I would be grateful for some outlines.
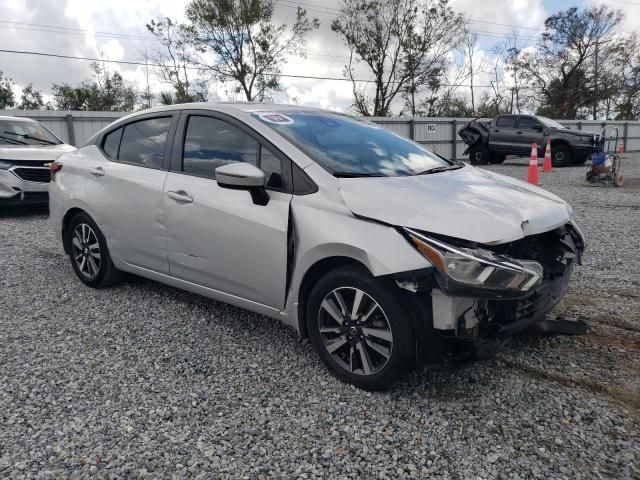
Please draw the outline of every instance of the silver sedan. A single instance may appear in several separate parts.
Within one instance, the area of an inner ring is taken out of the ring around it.
[[[95,135],[86,145],[59,158],[51,167],[50,202],[51,222],[80,280],[91,287],[103,287],[118,281],[125,271],[233,304],[285,322],[310,340],[320,359],[339,378],[366,389],[386,389],[404,372],[428,359],[441,343],[461,338],[473,341],[487,335],[495,338],[511,334],[541,319],[563,297],[575,262],[579,262],[585,241],[572,219],[570,206],[554,195],[539,188],[453,160],[444,159],[420,145],[373,124],[344,115],[316,109],[268,104],[200,104],[156,108],[124,117]]]

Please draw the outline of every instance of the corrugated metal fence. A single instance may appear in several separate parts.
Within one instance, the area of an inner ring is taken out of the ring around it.
[[[398,117],[375,117],[371,120],[397,133],[423,144],[444,157],[461,159],[466,146],[457,134],[458,130],[471,119],[467,118],[420,118]],[[95,133],[126,113],[114,112],[54,111],[27,111],[13,110],[0,113],[10,115],[30,117],[41,122],[49,128],[65,142],[75,145],[82,145]],[[607,122],[582,120],[584,121],[559,121],[565,126],[579,129],[589,132],[599,132],[604,125],[616,126],[619,131],[620,140],[624,142],[625,151],[640,151],[640,121],[611,121]]]

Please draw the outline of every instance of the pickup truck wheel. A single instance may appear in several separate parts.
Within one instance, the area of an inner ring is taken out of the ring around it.
[[[470,149],[469,153],[470,163],[473,165],[486,165],[489,161],[490,156],[489,152],[487,148],[483,146],[477,146]]]
[[[559,168],[564,167],[571,165],[572,161],[572,153],[570,148],[566,145],[562,144],[557,144],[559,145],[552,146],[551,152],[552,160],[552,165]]]

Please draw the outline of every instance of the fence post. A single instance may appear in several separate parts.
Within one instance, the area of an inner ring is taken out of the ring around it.
[[[457,158],[457,121],[455,118],[453,121],[452,119],[452,138],[451,143],[452,153],[451,160],[456,160]]]
[[[580,121],[578,121],[577,126],[578,126],[578,130],[582,130],[582,122]]]
[[[66,117],[66,121],[68,134],[69,142],[71,145],[76,146],[76,139],[75,134],[74,123],[72,114],[67,114]]]
[[[627,120],[624,124],[623,133],[623,142],[624,150],[627,151],[628,147],[628,129],[629,123]]]
[[[411,140],[415,140],[415,119],[413,116],[409,121],[409,137]]]

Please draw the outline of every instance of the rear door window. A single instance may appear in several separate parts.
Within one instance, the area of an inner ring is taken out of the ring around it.
[[[121,127],[106,135],[103,141],[102,149],[106,155],[110,158],[115,160],[118,158],[118,154],[123,128]]]
[[[141,120],[125,125],[121,140],[117,159],[121,161],[151,168],[162,168],[167,137],[172,121],[172,117],[161,117]]]
[[[515,123],[516,117],[514,116],[509,115],[507,116],[501,116],[497,118],[496,122],[496,126],[507,128],[511,128],[515,127]]]
[[[519,128],[522,129],[532,129],[535,125],[539,125],[540,123],[538,120],[533,117],[526,116],[522,116],[519,120]]]

